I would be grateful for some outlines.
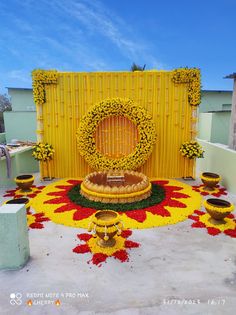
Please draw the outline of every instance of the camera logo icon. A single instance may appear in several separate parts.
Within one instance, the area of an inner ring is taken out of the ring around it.
[[[22,294],[20,293],[11,293],[10,296],[10,304],[13,305],[21,305],[22,303]]]

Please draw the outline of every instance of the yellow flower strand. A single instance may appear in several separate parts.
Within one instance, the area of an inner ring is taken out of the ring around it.
[[[187,68],[178,68],[173,71],[172,80],[174,83],[179,84],[181,83],[188,84],[188,98],[189,104],[193,106],[197,106],[200,104],[201,100],[201,87],[200,70],[196,68],[189,69]]]

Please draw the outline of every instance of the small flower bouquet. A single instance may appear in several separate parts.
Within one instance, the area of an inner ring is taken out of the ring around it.
[[[41,180],[50,180],[52,179],[51,175],[51,171],[49,163],[52,158],[55,151],[51,145],[47,143],[43,143],[39,142],[33,148],[32,156],[37,160],[41,162],[41,171],[40,169],[41,176]],[[46,176],[44,176],[45,172],[45,168],[46,170]]]
[[[204,149],[203,151],[203,149],[197,141],[192,141],[194,140],[187,142],[186,142],[182,144],[180,148],[180,153],[181,151],[182,155],[190,159],[199,158],[203,158]]]
[[[32,154],[35,159],[39,161],[47,161],[51,160],[55,151],[52,146],[47,143],[42,143],[38,142],[33,148],[33,150]]]

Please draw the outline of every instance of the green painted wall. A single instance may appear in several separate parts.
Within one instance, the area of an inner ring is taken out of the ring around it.
[[[12,104],[12,110],[15,111],[36,111],[36,110],[33,98],[33,93],[32,89],[14,88],[8,88],[8,93],[10,96],[10,97]]]
[[[209,112],[214,111],[231,110],[232,100],[232,91],[212,91],[202,90],[201,93],[201,103],[199,106],[199,112]]]
[[[4,112],[4,117],[6,136],[6,141],[9,142],[13,139],[19,139],[17,140],[27,141],[27,140],[36,142],[37,139],[36,134],[36,112],[28,112],[30,111],[22,112],[17,112],[11,111],[13,112]]]
[[[229,137],[230,118],[231,114],[230,112],[220,112],[216,113],[213,113],[212,121],[212,125],[211,138],[210,142],[223,144],[228,145]]]
[[[219,174],[222,178],[221,182],[220,184],[227,188],[230,193],[236,194],[236,151],[226,148],[217,144],[210,143],[204,140],[198,139],[199,142],[205,151],[203,159],[197,159],[196,168],[197,166],[196,173],[198,178],[202,172],[213,172]]]
[[[6,134],[4,133],[0,133],[0,143],[5,143],[6,141]]]
[[[214,113],[200,113],[199,115],[198,128],[198,136],[200,139],[209,141],[215,143],[219,143],[223,144],[228,145],[229,135],[230,118],[231,114],[230,112],[216,112]]]

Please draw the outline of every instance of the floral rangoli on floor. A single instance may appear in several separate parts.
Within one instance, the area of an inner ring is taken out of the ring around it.
[[[193,190],[200,193],[201,195],[206,196],[210,195],[216,197],[220,197],[228,194],[226,188],[222,187],[219,186],[221,185],[216,185],[216,186],[213,191],[205,191],[204,188],[205,187],[202,183],[202,185],[198,185],[192,186]]]
[[[81,254],[92,253],[92,258],[88,262],[96,265],[101,268],[102,263],[107,262],[108,257],[112,257],[123,263],[129,261],[129,255],[127,250],[134,248],[139,248],[140,244],[127,239],[132,235],[132,230],[123,230],[120,236],[115,236],[114,238],[116,242],[115,246],[111,247],[100,247],[97,243],[97,238],[95,238],[90,234],[86,233],[78,234],[77,236],[79,240],[83,242],[83,244],[80,244],[73,249],[74,253]]]
[[[7,190],[5,195],[3,197],[20,198],[25,197],[29,198],[33,198],[38,195],[38,194],[42,192],[42,190],[46,187],[44,186],[37,186],[33,185],[32,184],[31,189],[29,192],[25,192],[18,188],[11,190]]]
[[[198,192],[193,191],[192,187],[176,180],[160,180],[152,182],[153,185],[160,186],[164,191],[164,196],[163,200],[156,204],[138,209],[119,212],[121,216],[121,219],[126,229],[138,228],[142,229],[173,224],[186,220],[194,211],[195,209],[200,208],[202,197]],[[76,186],[80,185],[81,181],[74,179],[66,179],[50,184],[44,188],[42,192],[35,197],[32,201],[32,208],[37,212],[44,212],[46,217],[50,218],[50,220],[56,223],[74,227],[87,228],[92,216],[99,208],[86,207],[71,201],[68,196],[70,191]],[[107,205],[107,209],[109,209],[109,205]]]
[[[229,214],[224,220],[224,223],[220,224],[215,224],[211,223],[211,218],[209,214],[205,212],[197,210],[195,210],[193,214],[189,216],[189,219],[196,221],[190,225],[194,228],[205,228],[207,231],[207,233],[213,236],[223,233],[231,237],[236,238],[236,220],[233,214]]]

